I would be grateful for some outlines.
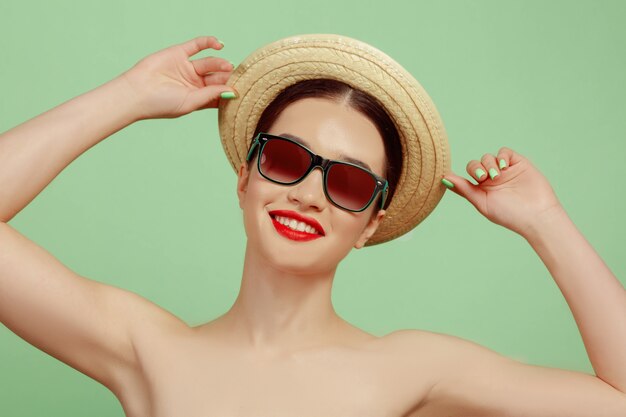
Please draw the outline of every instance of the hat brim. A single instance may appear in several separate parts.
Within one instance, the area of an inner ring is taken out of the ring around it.
[[[384,107],[398,129],[402,148],[403,163],[395,193],[375,234],[367,241],[366,246],[385,242],[407,233],[427,217],[442,198],[445,189],[440,180],[450,168],[449,146],[443,123],[431,99],[414,77],[388,55],[368,44],[346,36],[327,34],[307,34],[285,38],[262,47],[252,53],[234,70],[227,83],[237,91],[238,97],[233,100],[220,100],[218,115],[219,132],[226,155],[236,173],[246,157],[248,148],[263,110],[287,87],[303,80],[326,78],[340,81],[374,96]]]

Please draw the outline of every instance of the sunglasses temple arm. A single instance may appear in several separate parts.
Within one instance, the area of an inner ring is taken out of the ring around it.
[[[258,139],[257,141],[256,138],[253,141],[245,161],[249,161],[252,156],[253,155],[255,150],[259,144]]]
[[[382,192],[381,205],[381,210],[384,209],[384,208],[388,193],[388,183],[386,182],[381,192]]]

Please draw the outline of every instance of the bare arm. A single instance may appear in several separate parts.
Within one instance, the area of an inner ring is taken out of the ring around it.
[[[115,394],[120,394],[122,384],[133,384],[138,377],[138,361],[133,342],[142,337],[149,337],[163,331],[185,329],[184,323],[166,311],[133,293],[97,282],[78,275],[62,264],[49,253],[6,224],[70,163],[90,147],[136,120],[160,117],[176,117],[201,108],[216,107],[220,92],[231,90],[223,84],[230,74],[231,64],[220,58],[210,57],[189,61],[189,57],[203,49],[222,46],[212,37],[200,37],[155,53],[144,59],[128,71],[104,85],[75,98],[0,135],[0,265],[0,321],[24,340],[109,387]]]
[[[405,346],[422,359],[425,351],[429,353],[429,363],[436,377],[425,399],[420,401],[417,415],[421,417],[588,417],[622,417],[626,415],[626,396],[597,377],[585,373],[527,364],[510,359],[475,343],[452,336],[420,331],[404,331]]]
[[[480,366],[493,366],[493,384],[478,385],[486,390],[474,389],[477,406],[485,405],[485,416],[489,407],[502,411],[508,408],[511,416],[531,414],[557,416],[587,415],[604,403],[606,413],[595,415],[619,416],[626,414],[626,290],[567,216],[546,179],[527,159],[507,148],[502,148],[496,157],[487,154],[479,161],[470,161],[466,170],[479,183],[475,185],[463,178],[452,174],[445,175],[454,184],[453,191],[466,198],[487,218],[518,233],[528,241],[547,267],[564,296],[575,318],[596,376],[589,376],[581,373],[526,366],[497,358],[485,350],[469,347],[458,354],[468,360],[457,369],[450,368],[446,376],[432,392],[440,404],[454,404],[451,398],[480,374]],[[521,393],[502,396],[497,384],[505,384]],[[551,392],[563,398],[548,403],[542,396],[541,392]],[[476,177],[476,168],[499,174],[492,178],[488,176]],[[532,409],[522,404],[531,399],[540,401],[538,408]],[[575,398],[589,405],[581,408],[579,402],[568,401],[567,398]],[[504,160],[506,167],[498,169],[499,160]],[[500,393],[501,400],[493,399],[496,393]]]
[[[528,241],[547,267],[564,296],[573,314],[591,362],[597,377],[621,392],[626,394],[626,290],[562,209],[556,209],[543,216],[525,236]]]
[[[176,74],[181,80],[177,83],[165,83],[167,73],[159,68],[168,57],[159,56],[167,49],[141,61],[133,68],[101,86],[66,102],[0,135],[0,221],[8,222],[27,205],[69,164],[87,150],[109,136],[140,119],[163,117],[177,117],[199,108],[216,107],[219,92],[230,90],[223,85],[229,74],[223,66],[231,70],[231,64],[221,59],[211,57],[197,60],[185,68],[190,74]],[[209,46],[221,45],[212,38],[206,38],[201,45],[184,44],[193,54]],[[206,75],[210,71],[224,71]]]
[[[180,328],[185,324],[169,313],[134,293],[80,276],[65,266],[44,249],[20,234],[8,224],[0,223],[0,320],[7,328],[32,345],[101,383],[118,395],[123,381],[136,383],[138,364],[133,345],[133,341],[140,331],[145,332],[154,326],[167,327],[171,329]]]
[[[8,222],[27,205],[67,166],[84,152],[107,137],[137,120],[136,101],[121,76],[95,89],[68,101],[0,135],[0,221]]]

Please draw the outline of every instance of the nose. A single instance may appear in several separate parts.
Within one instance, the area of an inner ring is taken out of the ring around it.
[[[316,167],[299,183],[290,187],[288,194],[288,199],[292,202],[298,205],[302,209],[312,208],[319,211],[326,207],[328,203],[323,190],[323,172],[321,167]]]

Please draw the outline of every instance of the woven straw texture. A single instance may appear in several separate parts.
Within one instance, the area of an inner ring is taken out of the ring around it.
[[[437,205],[446,190],[439,180],[450,170],[449,144],[442,121],[431,99],[414,77],[385,53],[363,42],[343,36],[328,34],[308,34],[289,37],[276,41],[253,52],[234,71],[226,84],[237,90],[238,98],[231,100],[221,100],[218,112],[219,133],[226,154],[236,173],[245,159],[249,145],[262,112],[283,89],[304,79],[327,78],[341,81],[374,96],[382,103],[398,129],[402,145],[403,161],[401,173],[395,194],[387,209],[385,217],[375,233],[367,242],[367,246],[389,241],[408,232],[420,223]]]

